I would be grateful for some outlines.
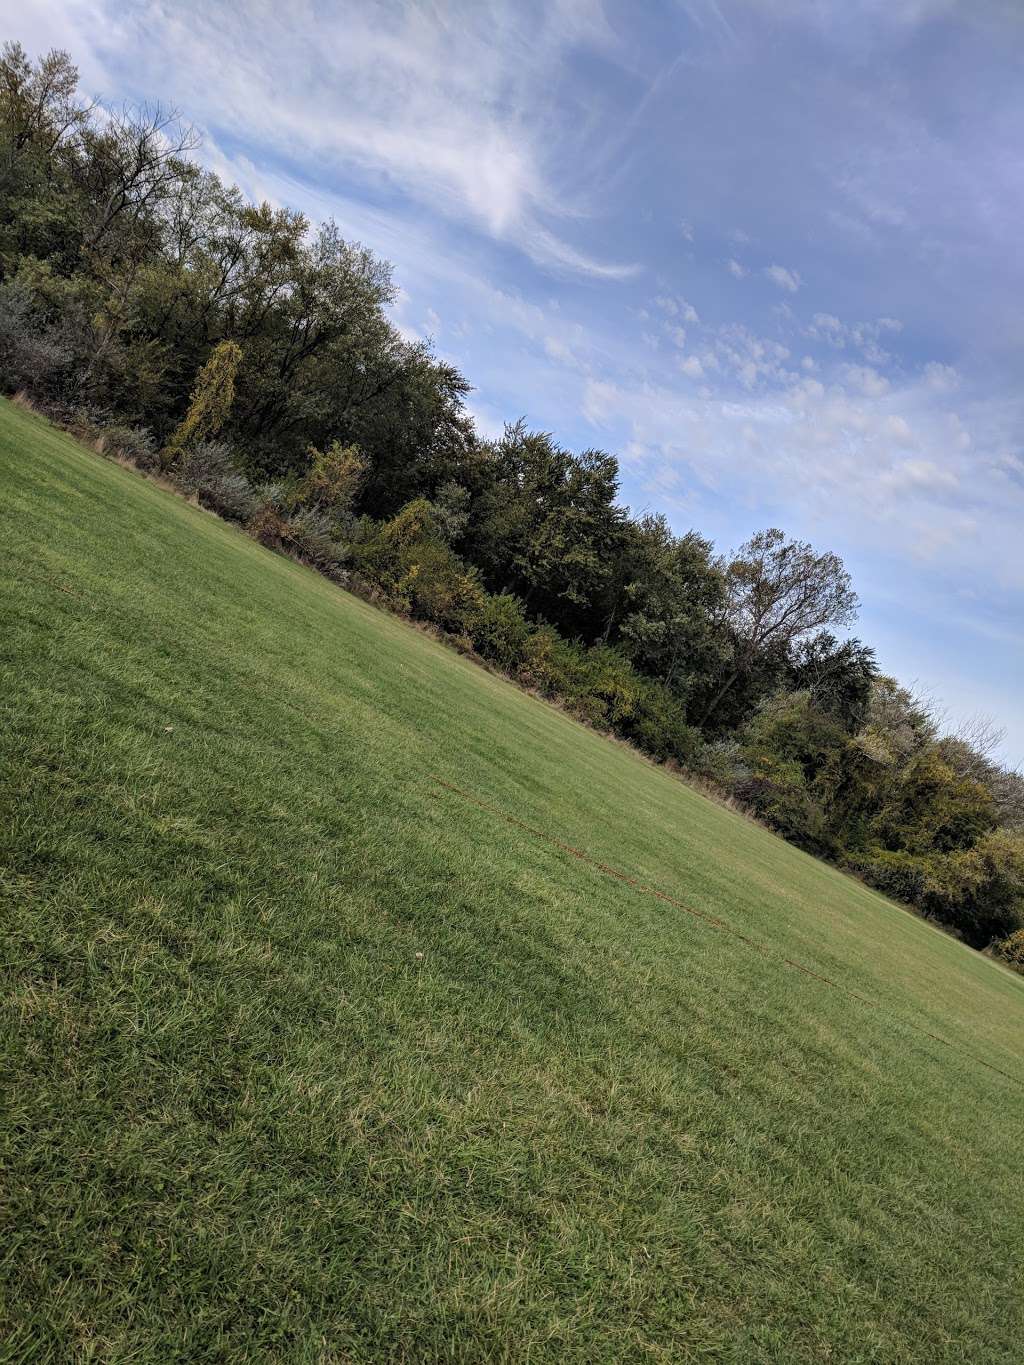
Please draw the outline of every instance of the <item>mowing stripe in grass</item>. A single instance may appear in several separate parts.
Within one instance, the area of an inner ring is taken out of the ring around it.
[[[434,774],[430,774],[430,781],[537,839],[548,843],[593,867],[608,877],[623,883],[639,893],[657,899],[707,923],[746,944],[771,960],[778,961],[875,1010],[891,1019],[879,1002],[872,1000],[788,957],[775,953],[766,945],[747,936],[719,917],[704,912],[655,887],[644,884],[628,874],[547,832],[536,828],[516,817],[482,800]],[[900,1023],[952,1050],[965,1059],[982,1066],[1023,1089],[1024,1081],[1006,1072],[984,1059],[962,1049],[948,1040],[906,1019],[899,1019]]]

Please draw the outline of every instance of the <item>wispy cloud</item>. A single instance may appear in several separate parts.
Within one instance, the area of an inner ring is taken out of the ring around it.
[[[597,51],[614,59],[614,42],[599,3],[563,0],[539,8],[529,20],[512,4],[488,3],[446,16],[430,6],[371,3],[316,12],[304,6],[259,6],[259,14],[223,1],[172,7],[150,0],[124,10],[114,26],[120,46],[134,53],[129,76],[141,95],[171,97],[195,118],[215,144],[229,144],[288,162],[311,177],[357,177],[370,196],[383,201],[398,190],[429,210],[518,248],[539,265],[611,281],[630,277],[637,263],[602,259],[572,240],[574,225],[595,211],[585,195],[572,194],[564,169],[577,151],[576,123],[553,117],[546,90],[574,55]],[[73,3],[66,7],[105,31],[113,6]],[[103,42],[91,54],[87,72],[94,82],[105,75]],[[118,97],[110,74],[101,93]],[[42,0],[54,12],[65,8],[54,0]]]

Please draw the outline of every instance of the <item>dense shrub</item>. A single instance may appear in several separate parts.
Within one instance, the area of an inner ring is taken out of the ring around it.
[[[751,769],[741,744],[736,739],[719,739],[702,746],[697,770],[701,776],[727,793],[735,795],[741,785],[751,777]]]
[[[0,287],[0,389],[9,393],[21,389],[27,391],[32,397],[43,398],[58,390],[62,379],[72,365],[72,355],[55,329],[46,326],[36,307],[30,290],[19,280],[10,280]]]
[[[881,893],[909,905],[921,905],[927,873],[919,858],[904,851],[874,850],[848,856],[845,860],[845,865]]]
[[[1002,831],[989,835],[970,849],[916,854],[903,850],[873,849],[847,858],[846,864],[882,893],[919,908],[927,915],[955,929],[970,945],[981,948],[1024,925],[1024,844],[1019,837]]]
[[[510,673],[517,670],[522,664],[532,631],[520,601],[512,594],[485,595],[472,630],[473,643],[479,654]]]
[[[454,634],[472,636],[485,602],[485,594],[475,571],[466,567],[450,548],[438,530],[430,503],[421,499],[408,504],[393,518],[378,528],[377,533],[353,545],[353,558],[360,576],[371,585],[379,589],[395,607],[423,620],[429,621]]]
[[[254,491],[254,505],[246,524],[246,532],[266,547],[277,549],[282,548],[288,535],[288,525],[290,506],[287,487],[280,483],[269,483],[258,486]]]
[[[104,453],[129,460],[142,470],[151,471],[157,467],[158,459],[157,445],[151,431],[147,427],[116,424],[104,424],[99,435],[99,447]]]
[[[416,552],[406,574],[398,584],[399,599],[406,599],[414,616],[434,623],[450,633],[471,637],[486,597],[475,571],[463,568],[457,558],[440,545],[425,545]]]
[[[224,443],[213,441],[203,441],[182,452],[180,464],[176,472],[176,480],[185,491],[195,496],[202,505],[228,519],[243,522],[248,521],[257,510],[257,498],[246,477],[241,471],[231,449]]]
[[[991,951],[996,957],[1024,975],[1024,928],[1016,930],[1005,938],[997,941],[991,947]]]
[[[525,648],[519,674],[522,683],[548,697],[559,700],[582,720],[594,725],[603,725],[607,719],[605,702],[594,690],[594,676],[589,668],[585,650],[578,645],[564,640],[552,626],[542,625],[533,632]]]
[[[323,451],[311,446],[308,452],[310,463],[305,475],[294,488],[295,503],[313,508],[330,520],[332,532],[337,535],[352,532],[352,509],[367,469],[367,462],[355,446],[343,446],[335,440]]]
[[[762,820],[786,838],[802,847],[816,851],[824,851],[829,843],[823,811],[807,781],[803,767],[796,759],[763,752],[753,756],[748,777],[733,784],[733,793]]]
[[[617,732],[659,761],[671,760],[687,768],[696,769],[700,766],[703,745],[700,733],[686,722],[685,709],[666,687],[638,675],[634,705],[630,713],[616,724]]]
[[[313,509],[303,508],[283,520],[278,533],[281,544],[290,554],[335,580],[342,580],[345,576],[345,565],[348,558],[347,548],[333,537],[331,520]]]

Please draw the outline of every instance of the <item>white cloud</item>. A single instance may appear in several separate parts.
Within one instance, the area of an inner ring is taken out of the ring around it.
[[[727,268],[732,275],[737,279],[743,279],[749,273],[748,269],[735,259],[730,259],[727,264]]]
[[[874,398],[880,397],[888,392],[890,386],[887,378],[872,367],[864,365],[850,365],[845,367],[843,371],[846,383],[850,385],[859,392],[869,397]]]
[[[770,280],[780,288],[788,292],[794,293],[798,291],[802,283],[799,273],[777,264],[774,264],[765,268],[764,273]]]
[[[1017,527],[1024,512],[1024,463],[1015,455],[999,455],[1004,413],[983,407],[968,414],[950,412],[942,405],[948,394],[937,392],[924,376],[898,383],[866,366],[840,365],[825,379],[790,372],[771,341],[734,326],[715,342],[720,366],[714,386],[692,391],[648,380],[636,386],[604,380],[587,405],[588,420],[617,434],[633,475],[663,489],[666,498],[701,518],[699,503],[713,497],[734,508],[748,504],[762,520],[773,516],[802,532],[815,525],[826,543],[854,540],[862,552],[931,562],[941,553],[944,572],[963,581],[984,580],[998,564],[1009,592],[1024,589],[1024,562],[1016,552]],[[709,378],[702,356],[679,357],[675,367],[689,378]],[[987,429],[983,450],[971,428]]]
[[[955,368],[949,365],[937,362],[930,362],[924,366],[924,376],[929,387],[939,393],[950,393],[958,387],[960,380],[959,376]]]
[[[698,324],[700,320],[697,310],[684,297],[667,294],[660,294],[653,300],[654,306],[670,317],[679,318],[684,322],[691,324]]]
[[[804,330],[804,335],[837,350],[851,349],[859,351],[872,366],[884,366],[892,358],[880,343],[884,334],[897,335],[902,329],[902,323],[896,319],[884,317],[872,322],[846,323],[832,313],[816,312]]]

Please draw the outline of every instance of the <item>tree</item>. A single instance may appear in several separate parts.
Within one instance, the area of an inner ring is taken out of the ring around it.
[[[831,632],[824,631],[798,641],[792,651],[789,682],[794,691],[807,689],[814,707],[835,718],[850,735],[859,730],[866,720],[872,693],[872,683],[877,673],[875,651],[855,638],[840,642]]]
[[[615,565],[622,548],[626,516],[617,504],[618,466],[614,456],[592,449],[576,456],[558,445],[548,433],[529,432],[523,421],[507,426],[501,440],[488,448],[486,469],[480,472],[484,487],[477,500],[466,553],[480,565],[491,591],[517,593],[532,615],[543,617],[568,635],[595,641],[605,624],[609,590]]]
[[[694,531],[678,538],[671,531],[664,517],[646,515],[625,527],[624,546],[616,564],[604,639],[616,641],[639,670],[662,681],[684,700],[694,686],[720,671],[728,642],[716,624],[724,596],[724,578],[713,557],[711,543]]]
[[[6,186],[12,163],[32,147],[50,156],[62,140],[87,125],[92,107],[77,99],[78,73],[66,51],[54,49],[33,65],[20,43],[6,42],[0,52],[0,124],[7,130],[8,140],[4,164],[0,170],[0,186]]]
[[[733,659],[724,679],[708,702],[700,723],[705,727],[728,691],[752,665],[758,653],[777,646],[786,651],[801,637],[829,625],[845,625],[855,618],[858,601],[840,557],[830,552],[818,554],[806,543],[787,539],[782,530],[771,528],[753,536],[724,568],[726,583],[725,616],[733,638]]]
[[[218,434],[227,418],[234,398],[235,378],[242,356],[241,349],[235,342],[225,341],[215,347],[208,361],[199,372],[186,415],[163,452],[163,464],[175,463],[187,447],[199,441],[209,440]]]
[[[88,125],[81,134],[86,154],[78,163],[79,178],[92,209],[84,243],[85,250],[92,252],[105,248],[108,236],[117,228],[124,232],[150,227],[156,210],[175,197],[185,169],[183,158],[198,146],[198,136],[192,127],[182,124],[176,111],[157,106],[136,111],[124,108],[98,127]]]

